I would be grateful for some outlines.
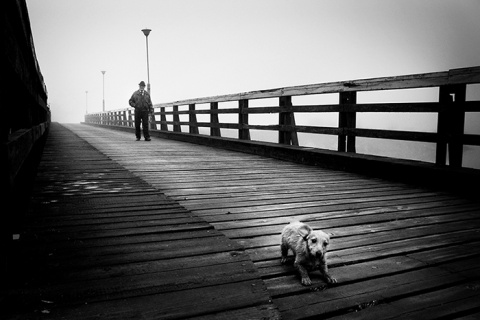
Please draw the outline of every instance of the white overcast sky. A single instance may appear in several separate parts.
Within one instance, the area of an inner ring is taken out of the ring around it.
[[[102,70],[106,70],[105,79],[105,102],[107,110],[126,108],[129,97],[141,80],[147,81],[146,62],[146,41],[141,29],[152,29],[149,39],[150,77],[153,103],[159,103],[201,97],[288,86],[376,77],[440,71],[480,65],[480,1],[476,0],[197,0],[27,0],[37,57],[49,92],[49,100],[55,122],[82,122],[87,106],[89,112],[102,111]]]

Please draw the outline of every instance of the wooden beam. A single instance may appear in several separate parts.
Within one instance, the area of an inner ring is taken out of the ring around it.
[[[448,71],[429,73],[376,78],[345,81],[296,86],[254,91],[234,94],[215,96],[193,99],[178,101],[164,105],[172,106],[172,104],[181,105],[187,105],[193,103],[203,103],[233,101],[237,101],[243,99],[255,99],[274,98],[282,96],[294,96],[355,91],[372,91],[435,87],[446,85],[476,83],[480,82],[480,67],[473,67],[471,68],[453,69]]]
[[[195,109],[195,104],[190,104],[189,107],[189,133],[192,134],[197,134],[199,133],[198,129],[197,122],[196,114],[194,113]]]
[[[345,151],[355,153],[356,151],[356,140],[355,136],[347,133],[344,129],[356,129],[356,112],[347,112],[343,111],[339,113],[339,128],[342,133],[338,135],[338,151],[345,152]],[[348,109],[348,104],[356,104],[356,91],[350,91],[348,92],[340,92],[339,101],[340,104],[346,106],[345,109]]]
[[[437,132],[439,136],[439,142],[437,143],[436,158],[436,165],[446,165],[447,155],[447,147],[448,149],[449,166],[461,168],[463,159],[463,139],[465,120],[465,111],[457,107],[465,102],[466,96],[466,85],[449,85],[445,86],[440,86],[439,101],[446,110],[438,113]]]
[[[240,99],[242,100],[239,100],[239,139],[242,140],[250,140],[250,134],[249,129],[245,127],[248,123],[248,114],[249,113],[245,112],[248,107],[248,100],[244,99]]]
[[[174,122],[173,126],[174,132],[181,132],[181,127],[179,123],[180,121],[178,111],[178,105],[174,105],[173,108],[173,122]]]
[[[286,126],[288,128],[292,128],[289,130],[279,130],[278,134],[279,136],[279,143],[281,144],[294,145],[298,146],[298,138],[297,133],[295,129],[295,121],[294,114],[291,110],[292,110],[292,105],[291,96],[283,96],[279,98],[279,102],[280,110],[290,110],[285,112],[279,111],[279,126],[282,127]]]
[[[212,113],[210,113],[210,122],[212,125],[212,127],[210,129],[210,135],[212,136],[219,137],[221,136],[221,132],[219,127],[213,126],[219,124],[219,120],[218,113],[216,113],[212,112],[218,110],[218,102],[213,102],[211,103],[210,104],[210,111],[211,109]]]
[[[166,118],[165,107],[160,107],[160,119],[161,123],[160,127],[162,131],[168,131],[168,125],[166,123]]]

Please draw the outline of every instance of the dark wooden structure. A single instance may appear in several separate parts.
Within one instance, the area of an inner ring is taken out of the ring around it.
[[[0,278],[3,284],[8,279],[7,264],[13,236],[19,232],[19,222],[26,211],[31,188],[36,166],[39,160],[50,122],[50,112],[47,102],[47,90],[36,58],[26,3],[22,0],[2,1],[0,5],[0,71],[1,82],[0,91],[1,99],[0,104],[2,112],[0,131],[1,136],[0,167],[1,200],[2,206],[0,217]]]

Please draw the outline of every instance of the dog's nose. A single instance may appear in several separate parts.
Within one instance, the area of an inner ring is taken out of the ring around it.
[[[325,264],[326,261],[325,256],[322,252],[318,252],[316,255],[316,258],[321,261],[321,262]]]

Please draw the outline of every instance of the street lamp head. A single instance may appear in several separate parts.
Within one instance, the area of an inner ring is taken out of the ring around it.
[[[105,74],[106,71],[101,71],[103,75],[104,74]]]
[[[142,29],[141,31],[143,32],[146,37],[148,37],[149,33],[150,35],[151,29]]]

